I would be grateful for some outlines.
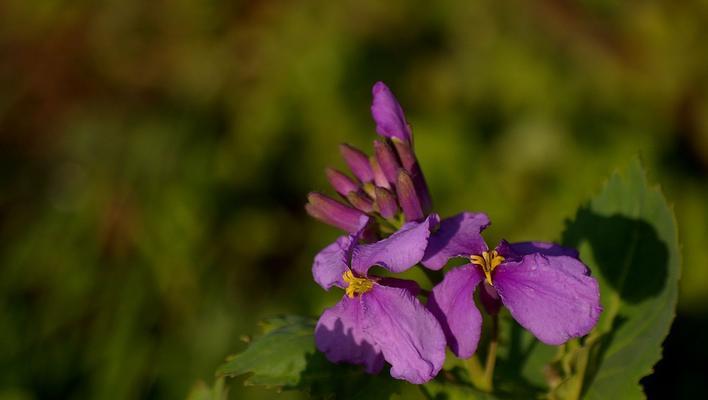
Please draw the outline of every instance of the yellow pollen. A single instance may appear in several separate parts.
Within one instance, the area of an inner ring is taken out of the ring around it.
[[[491,275],[493,270],[505,260],[504,256],[499,255],[497,251],[493,250],[492,252],[484,251],[481,256],[475,255],[470,256],[470,260],[472,264],[481,266],[486,278],[486,281],[491,285],[493,285]]]
[[[348,285],[345,290],[347,297],[354,298],[358,294],[362,294],[370,291],[373,287],[373,281],[366,278],[357,277],[353,274],[351,270],[347,269],[343,276],[344,281],[348,283]]]

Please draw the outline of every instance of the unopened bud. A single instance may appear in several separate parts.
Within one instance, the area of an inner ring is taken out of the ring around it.
[[[361,230],[369,221],[370,217],[360,211],[340,203],[333,199],[319,193],[313,192],[308,195],[308,202],[305,207],[308,214],[324,223],[331,225],[351,233],[355,233]]]
[[[410,176],[406,171],[401,169],[398,174],[398,178],[396,184],[396,189],[398,200],[405,217],[406,221],[417,221],[424,218],[424,213],[413,182]]]

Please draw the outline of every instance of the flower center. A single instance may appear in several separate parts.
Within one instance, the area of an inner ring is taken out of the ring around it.
[[[470,258],[471,263],[477,265],[481,266],[486,278],[486,281],[492,286],[492,271],[506,259],[498,254],[497,250],[493,250],[492,252],[484,251],[481,256],[479,255],[471,255]]]
[[[348,283],[348,285],[345,290],[346,294],[349,298],[353,298],[357,295],[365,293],[369,291],[373,288],[373,281],[369,279],[365,278],[357,277],[353,274],[351,270],[347,269],[343,276],[344,281]]]

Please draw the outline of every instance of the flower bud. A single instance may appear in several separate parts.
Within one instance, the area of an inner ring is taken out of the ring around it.
[[[392,148],[387,142],[376,140],[374,143],[374,149],[377,161],[382,171],[388,182],[392,185],[396,183],[398,172],[401,166]]]
[[[351,205],[365,213],[372,213],[374,210],[374,204],[372,200],[366,195],[359,191],[353,191],[347,194],[347,199]]]
[[[341,195],[345,197],[350,193],[358,190],[358,184],[346,175],[339,171],[331,168],[326,168],[326,174],[327,178],[334,189]]]
[[[376,124],[376,130],[379,135],[389,138],[398,138],[408,142],[412,142],[412,135],[410,127],[406,120],[403,110],[395,97],[388,87],[382,82],[377,82],[372,89],[373,99],[371,109],[372,116]]]
[[[419,165],[411,144],[403,141],[397,138],[393,138],[392,141],[402,165],[405,170],[410,174],[419,197],[424,214],[429,214],[432,209],[432,202],[429,190],[422,171]]]
[[[340,203],[333,199],[317,192],[313,192],[308,195],[308,202],[305,207],[308,214],[324,223],[331,225],[351,233],[356,233],[366,226],[370,219],[368,216],[360,211]]]
[[[374,175],[369,162],[368,156],[361,151],[347,144],[340,144],[340,153],[353,174],[362,182],[366,183],[373,181]]]
[[[413,182],[409,174],[405,170],[401,169],[398,174],[398,178],[396,182],[396,190],[400,206],[403,211],[406,221],[416,221],[424,219],[424,214]]]
[[[381,216],[387,219],[393,218],[398,212],[398,207],[395,195],[388,190],[380,187],[375,187],[375,201],[376,207],[378,211]]]
[[[376,186],[385,188],[389,189],[391,186],[388,181],[381,168],[376,158],[372,156],[370,159],[370,164],[373,172],[374,182]]]

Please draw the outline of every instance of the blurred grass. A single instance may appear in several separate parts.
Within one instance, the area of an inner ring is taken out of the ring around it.
[[[399,97],[413,126],[418,153],[440,213],[485,209],[494,223],[487,238],[558,240],[565,222],[614,169],[638,152],[675,206],[685,255],[679,314],[704,321],[708,316],[708,246],[708,57],[703,40],[708,32],[708,2],[543,1],[537,3],[447,0],[432,5],[421,1],[191,2],[8,0],[0,4],[0,367],[0,398],[183,398],[197,379],[209,381],[225,354],[244,348],[238,337],[255,332],[258,319],[280,313],[317,314],[340,294],[323,292],[309,279],[311,258],[338,233],[308,219],[301,208],[308,190],[325,188],[324,166],[343,166],[335,147],[342,140],[368,149],[375,133],[368,112],[371,84],[384,79]],[[271,393],[234,384],[231,398],[270,398]]]

